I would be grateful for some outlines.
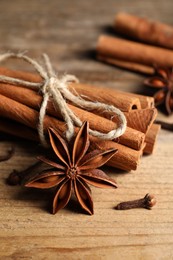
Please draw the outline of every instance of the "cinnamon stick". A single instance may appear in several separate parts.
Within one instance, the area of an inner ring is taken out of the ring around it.
[[[96,95],[101,99],[97,101],[107,102],[106,101],[106,96],[108,100],[110,95],[112,97],[110,103],[110,104],[114,105],[115,101],[113,100],[119,99],[120,96],[121,98],[121,102],[117,107],[124,112],[128,112],[134,109],[141,109],[150,108],[154,107],[154,98],[152,97],[142,95],[133,93],[125,92],[118,90],[110,88],[106,88],[104,87],[91,85],[85,84],[72,84],[71,88],[70,89],[73,93],[74,89],[78,94],[85,97],[86,99],[94,101],[96,99]],[[132,97],[133,101],[130,101],[131,103],[130,107],[127,108],[128,101],[126,100],[131,100]]]
[[[86,99],[94,101],[99,95],[100,100],[97,101],[105,102],[108,101],[109,97],[111,97],[110,101],[110,104],[115,105],[116,100],[119,99],[119,104],[117,104],[117,107],[124,112],[128,112],[134,109],[143,109],[147,108],[154,107],[154,98],[152,97],[126,92],[120,91],[115,89],[92,85],[84,84],[79,83],[81,84],[72,84],[70,88],[71,91],[75,91],[80,95],[85,97]],[[130,105],[127,110],[127,105],[130,100]],[[97,96],[94,96],[96,92]],[[121,99],[118,98],[122,97],[121,98]],[[130,99],[129,100],[129,101],[126,100]]]
[[[141,41],[147,43],[173,49],[173,26],[162,23],[133,15],[121,12],[116,15],[114,25],[115,31],[119,33]]]
[[[0,94],[1,94],[12,99],[37,110],[39,110],[42,101],[42,97],[39,94],[32,90],[25,88],[22,87],[5,84],[0,83]],[[118,120],[114,120],[114,122],[102,117],[90,112],[84,110],[69,104],[68,105],[69,107],[81,121],[88,121],[92,129],[106,133],[114,129],[118,124]],[[123,144],[131,148],[138,150],[140,150],[143,144],[145,139],[145,135],[141,132],[128,127],[127,127],[126,131],[123,135],[119,137],[119,143]],[[56,110],[51,102],[49,102],[49,104],[47,108],[47,114],[51,115],[60,119],[62,119],[62,117],[58,110]]]
[[[127,131],[130,127],[131,128],[135,129],[141,132],[146,134],[150,128],[157,116],[157,109],[155,108],[147,108],[149,109],[145,109],[133,110],[129,112],[124,112],[125,115],[127,120]],[[99,111],[95,111],[95,113],[100,115],[101,116],[109,119],[114,122],[115,121],[116,123],[116,117],[114,117],[113,113],[105,111],[101,112]]]
[[[159,129],[160,131],[161,126],[157,124],[153,124],[146,135],[145,142],[146,140],[146,145],[144,149],[144,153],[146,154],[150,154],[153,153],[155,147],[156,141],[158,135]]]
[[[19,137],[23,139],[34,141],[39,141],[37,131],[36,131],[29,127],[17,122],[13,120],[1,117],[0,118],[0,132],[14,136]]]
[[[127,120],[127,124],[128,126],[144,133],[147,133],[148,131],[151,127],[153,123],[157,116],[157,109],[155,108],[147,108],[149,109],[133,110],[129,112],[125,112],[125,115]]]
[[[173,54],[171,50],[161,48],[131,41],[103,35],[104,36],[100,36],[98,41],[97,50],[98,56],[102,56],[107,57],[113,59],[136,63],[142,65],[152,66],[156,64],[161,67],[172,67],[173,65]]]
[[[154,108],[155,106],[154,98],[150,96],[141,95],[141,94],[132,93],[128,93],[130,97],[131,96],[138,98],[140,100],[141,108],[143,109],[150,108]]]
[[[111,104],[116,106],[115,102],[118,102],[115,100],[119,99],[119,104],[117,104],[117,107],[124,112],[128,112],[134,109],[138,109],[142,108],[143,109],[150,108],[154,107],[154,98],[152,97],[147,96],[133,93],[125,92],[118,90],[110,88],[107,88],[99,86],[85,84],[79,83],[81,84],[72,84],[70,88],[71,91],[75,93],[75,91],[86,99],[90,100],[95,101],[95,99],[99,97],[98,101],[105,102],[106,104],[107,100]],[[130,105],[128,105],[129,103],[130,101]],[[130,99],[129,100],[129,101],[126,100]]]
[[[114,92],[114,90],[109,88],[100,88],[88,85],[82,84],[71,84],[69,87],[70,91],[76,94],[76,93],[80,95],[85,99],[87,100],[103,102],[107,104],[113,105],[123,111],[129,111],[134,108],[141,108],[140,102],[138,98],[131,96],[129,97],[127,94],[119,93]],[[37,83],[42,81],[41,77],[39,75],[31,73],[5,69],[7,68],[0,67],[0,74],[3,75],[21,79],[32,82],[36,82]]]
[[[102,55],[98,54],[97,57],[97,59],[105,63],[112,64],[110,65],[115,65],[117,67],[126,69],[132,71],[140,73],[149,75],[153,75],[154,73],[154,68],[151,66],[149,66],[137,63],[130,61],[121,60],[116,58],[108,57],[106,55]]]
[[[100,149],[114,148],[118,149],[118,153],[110,160],[109,165],[122,169],[127,171],[136,169],[140,159],[142,152],[143,146],[140,152],[112,141],[102,141],[95,137],[90,136],[90,140],[92,143],[93,148],[100,147]],[[24,125],[28,126],[33,129],[37,129],[38,116],[39,116],[38,112],[20,103],[6,97],[2,95],[0,95],[1,104],[0,109],[0,117],[5,117],[3,118],[11,119]],[[44,123],[45,131],[48,127],[52,127],[56,128],[58,132],[62,135],[66,129],[66,124],[63,122],[52,117],[45,115]]]
[[[70,84],[69,88],[74,94],[78,94],[82,96],[86,99],[93,101],[98,101],[113,105],[117,107],[121,110],[125,112],[131,111],[132,109],[136,109],[153,107],[154,105],[154,101],[153,97],[150,97],[142,95],[132,93],[128,93],[116,90],[117,89],[108,88],[97,86],[84,84],[80,83],[81,84]],[[0,75],[3,75],[16,78],[38,83],[42,81],[41,77],[39,75],[32,73],[21,71],[12,70],[2,67],[0,67]]]
[[[82,97],[87,100],[96,101],[102,102],[111,105],[113,105],[118,108],[122,111],[125,112],[130,111],[133,109],[140,109],[141,105],[139,99],[133,96],[130,96],[126,93],[118,92],[115,90],[111,88],[107,88],[98,86],[91,85],[80,83],[76,84],[73,84],[69,86],[70,91],[75,94],[76,93],[77,93]]]
[[[8,76],[15,77],[30,81],[36,82],[40,82],[41,78],[38,75],[26,72],[15,71],[9,70],[5,68],[0,68],[0,73]],[[152,98],[148,100],[148,97],[143,96],[130,93],[125,93],[121,92],[122,95],[127,95],[128,98],[128,95],[133,95],[139,99],[142,104],[144,104],[144,107],[149,107],[153,106],[153,100]],[[89,88],[90,89],[91,99],[92,101],[92,97],[94,101],[94,96],[93,94],[96,87],[94,86],[86,86],[85,84],[81,84],[80,88],[78,88],[78,90],[82,89],[81,92],[82,94],[83,89]],[[139,127],[140,131],[141,131],[145,133],[147,129],[147,124],[148,124],[151,119],[152,122],[152,115],[150,112],[150,119],[148,116],[148,119],[149,121],[146,121],[146,125],[142,125],[144,129],[142,131]],[[111,90],[111,94],[112,92],[113,91],[114,95],[118,96],[117,95],[116,92],[117,92],[116,90]],[[72,88],[75,89],[75,85],[73,83]],[[135,116],[135,111],[137,112],[138,110],[134,110],[134,114]],[[129,113],[133,113],[133,109],[132,111]],[[149,128],[151,124],[150,122],[150,124],[148,127]],[[144,118],[142,115],[142,119]],[[134,120],[137,120],[137,116],[136,119]],[[146,120],[146,117],[145,118]]]

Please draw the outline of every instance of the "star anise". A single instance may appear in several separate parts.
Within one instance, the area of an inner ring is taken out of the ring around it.
[[[154,76],[151,77],[144,81],[145,84],[149,86],[157,89],[157,91],[154,96],[156,106],[163,104],[165,104],[165,106],[166,110],[169,115],[173,112],[173,68],[161,68],[155,67],[155,72]]]
[[[53,202],[53,214],[65,207],[68,203],[70,199],[73,188],[78,201],[83,209],[90,214],[93,214],[93,204],[90,187],[89,188],[88,184],[101,188],[116,188],[116,182],[108,176],[101,170],[97,168],[105,164],[117,151],[116,149],[110,149],[106,151],[99,150],[95,150],[88,153],[89,143],[88,124],[89,123],[85,122],[80,129],[75,139],[71,150],[65,141],[58,133],[58,132],[51,128],[49,130],[49,134],[50,142],[53,152],[56,157],[56,162],[42,156],[39,159],[53,168],[49,170],[44,171],[37,175],[31,180],[29,180],[24,186],[37,188],[42,189],[46,189],[56,187],[56,191],[55,196]]]

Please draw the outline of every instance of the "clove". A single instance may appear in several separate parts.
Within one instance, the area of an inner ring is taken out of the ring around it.
[[[31,172],[41,164],[40,160],[39,162],[37,162],[33,164],[26,169],[21,171],[18,171],[14,169],[9,175],[7,179],[7,183],[10,185],[16,186],[14,185],[20,185],[24,179],[24,177],[25,179],[30,172]]]
[[[131,201],[128,201],[120,203],[114,208],[117,210],[126,210],[136,208],[142,208],[151,209],[156,203],[155,195],[147,193],[149,194],[146,194],[144,198]]]

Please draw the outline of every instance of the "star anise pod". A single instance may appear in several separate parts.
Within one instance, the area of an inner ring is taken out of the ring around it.
[[[158,90],[157,91],[154,96],[156,106],[163,104],[165,104],[165,106],[166,110],[169,115],[173,112],[173,68],[161,68],[155,67],[155,75],[149,78],[144,81],[144,84],[154,88]]]
[[[49,170],[44,171],[37,175],[32,179],[26,182],[24,186],[37,188],[42,189],[46,189],[56,187],[56,190],[53,202],[53,214],[65,207],[68,203],[70,199],[73,188],[78,201],[83,209],[90,214],[93,214],[93,203],[91,195],[91,191],[88,184],[101,188],[116,188],[116,182],[108,176],[101,170],[97,168],[105,164],[117,151],[116,149],[110,149],[105,151],[99,150],[95,150],[88,153],[89,143],[88,124],[89,123],[85,122],[80,129],[75,139],[71,150],[65,141],[58,133],[58,132],[51,128],[49,129],[49,133],[50,143],[57,160],[53,161],[43,156],[39,158],[39,159],[48,165],[53,167]]]

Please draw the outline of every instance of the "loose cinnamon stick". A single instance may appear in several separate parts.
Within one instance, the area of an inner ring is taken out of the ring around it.
[[[39,110],[42,101],[42,97],[39,94],[32,90],[26,88],[5,84],[0,83],[0,94],[1,94],[12,99],[37,110]],[[90,112],[84,110],[76,107],[72,105],[68,104],[70,108],[76,115],[78,117],[83,121],[88,121],[90,125],[91,128],[98,131],[106,133],[112,130],[116,127],[118,120],[114,120],[114,122]],[[127,127],[126,131],[119,139],[119,143],[123,144],[131,148],[138,150],[140,150],[143,145],[145,139],[145,135],[142,132],[134,130],[134,129]],[[48,114],[58,118],[62,119],[61,115],[58,110],[57,112],[55,109],[52,103],[50,101],[49,104],[47,108],[47,112]]]
[[[158,135],[159,129],[160,131],[161,126],[157,124],[153,124],[146,135],[145,142],[146,140],[146,145],[144,149],[144,152],[145,154],[149,154],[153,153],[155,147],[156,141],[156,139]]]
[[[143,42],[150,43],[154,45],[162,46],[164,47],[173,49],[173,26],[172,26],[162,23],[155,21],[150,20],[146,18],[139,17],[125,13],[121,12],[116,15],[114,25],[115,31],[124,35],[132,37],[133,39],[137,39]]]
[[[154,74],[154,68],[151,66],[149,66],[137,63],[130,61],[126,61],[114,58],[108,57],[106,55],[102,55],[98,54],[97,57],[97,59],[103,62],[113,65],[117,66],[117,67],[126,69],[131,71],[138,72],[143,74],[152,75]]]
[[[114,148],[118,149],[118,153],[110,160],[109,165],[129,171],[130,170],[134,170],[136,169],[142,154],[142,149],[139,151],[137,151],[128,147],[122,145],[112,141],[101,141],[96,138],[97,137],[90,136],[90,138],[93,147],[99,147],[102,149]],[[0,95],[1,104],[0,109],[0,117],[4,117],[10,119],[15,120],[15,121],[30,127],[30,128],[35,129],[37,128],[38,116],[38,112],[24,105],[6,97],[2,95]],[[49,127],[53,127],[57,129],[58,132],[62,135],[66,129],[66,124],[63,122],[52,117],[46,115],[44,120],[44,124],[45,130]],[[13,109],[10,108],[12,107]]]
[[[105,36],[104,35],[99,37],[97,48],[97,52],[99,56],[104,56],[112,59],[116,59],[124,61],[136,63],[149,66],[154,66],[152,65],[156,64],[161,67],[172,67],[173,65],[173,54],[171,50],[165,49],[159,47],[151,46],[145,44],[129,41],[130,40],[119,39],[115,37]]]

